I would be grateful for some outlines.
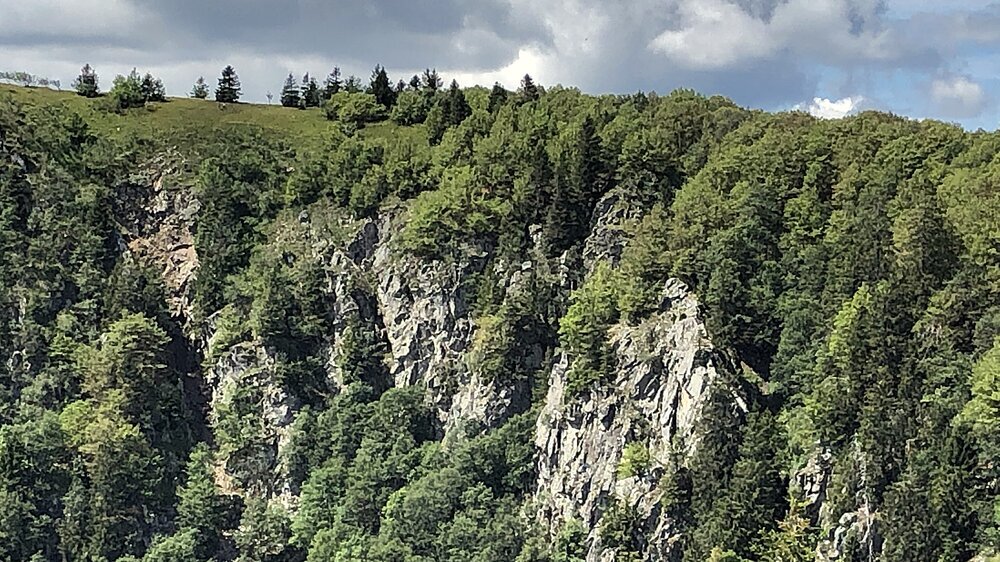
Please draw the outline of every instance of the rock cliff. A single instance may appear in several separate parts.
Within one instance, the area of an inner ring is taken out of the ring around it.
[[[612,501],[619,501],[638,515],[648,541],[643,559],[660,560],[670,559],[673,530],[659,503],[663,495],[659,484],[676,456],[684,457],[696,446],[694,433],[700,413],[712,387],[734,370],[731,364],[710,342],[694,296],[680,281],[672,280],[664,286],[659,311],[637,326],[615,325],[610,335],[617,366],[611,383],[578,396],[566,394],[566,378],[570,363],[564,355],[552,371],[546,402],[537,423],[536,442],[539,474],[536,496],[540,518],[553,535],[561,524],[576,518],[590,531],[588,561],[613,559],[614,553],[602,545],[599,531],[603,515]],[[619,470],[627,447],[643,451],[649,462],[628,472]]]
[[[645,539],[642,556],[646,561],[671,559],[676,532],[661,505],[662,481],[677,458],[682,462],[696,446],[695,433],[701,409],[715,385],[736,371],[728,356],[711,344],[695,295],[681,282],[673,279],[664,285],[658,311],[637,325],[616,324],[608,333],[616,364],[609,383],[575,396],[567,393],[568,356],[558,353],[547,367],[542,346],[515,350],[530,368],[548,372],[548,390],[536,426],[538,478],[534,496],[539,521],[553,535],[570,519],[585,523],[590,562],[614,559],[615,550],[601,543],[602,518],[613,502],[637,513]],[[271,235],[285,244],[299,243],[326,274],[323,298],[333,322],[327,336],[329,385],[333,393],[344,385],[336,359],[350,318],[359,319],[384,345],[385,387],[421,385],[437,415],[441,437],[471,427],[476,431],[492,428],[530,407],[531,387],[525,379],[503,380],[487,377],[474,368],[477,331],[491,329],[479,324],[472,311],[471,279],[488,272],[503,303],[524,297],[541,278],[565,296],[581,275],[571,271],[572,256],[549,262],[540,252],[537,230],[528,262],[510,264],[491,259],[493,248],[484,243],[466,248],[461,259],[436,260],[400,252],[395,237],[406,214],[391,210],[375,218],[338,224],[342,239],[331,238],[328,217],[304,212]],[[221,446],[217,483],[231,493],[269,497],[294,510],[296,490],[289,481],[284,458],[302,402],[281,385],[272,353],[256,339],[226,343],[219,352],[212,351],[219,334],[217,315],[195,345],[208,355],[203,375],[209,421]],[[190,318],[190,282],[198,264],[191,242],[192,215],[198,208],[189,191],[172,187],[169,168],[161,167],[148,183],[152,188],[135,196],[143,202],[133,221],[135,236],[127,241],[129,248],[161,267],[175,314],[187,322]],[[602,260],[616,265],[638,211],[612,192],[597,204],[592,232],[583,246],[582,261],[584,275]],[[627,450],[642,450],[648,460],[627,470],[621,469]],[[745,409],[740,397],[733,395],[734,403]],[[243,428],[230,426],[236,418]]]

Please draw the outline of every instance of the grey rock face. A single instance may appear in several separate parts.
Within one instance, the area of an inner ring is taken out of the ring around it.
[[[569,360],[564,354],[551,373],[549,392],[537,425],[536,441],[539,476],[536,494],[540,520],[553,533],[569,519],[578,519],[590,530],[588,562],[602,560],[614,555],[602,546],[598,530],[607,507],[613,499],[635,510],[648,533],[644,559],[663,560],[671,558],[672,536],[671,521],[661,512],[659,483],[674,456],[685,457],[695,446],[695,427],[712,388],[733,366],[712,346],[698,309],[698,302],[683,283],[671,279],[664,288],[661,310],[637,326],[618,325],[611,330],[610,337],[617,363],[612,382],[576,397],[566,394]],[[650,463],[639,475],[620,475],[618,471],[626,446],[636,442],[649,453]],[[745,409],[738,397],[733,399]]]
[[[219,445],[221,467],[216,473],[216,481],[224,491],[267,498],[280,497],[288,499],[292,494],[280,453],[290,442],[294,418],[300,407],[298,401],[280,386],[273,361],[260,342],[245,342],[234,346],[218,357],[206,372],[207,383],[213,389],[210,422]]]

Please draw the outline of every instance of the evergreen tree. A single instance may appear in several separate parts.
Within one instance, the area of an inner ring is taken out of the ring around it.
[[[540,91],[529,74],[525,74],[521,82],[519,93],[523,100],[529,102],[538,100],[540,96]]]
[[[495,82],[492,88],[489,99],[488,106],[489,112],[494,114],[506,103],[508,96],[508,92],[499,82]]]
[[[296,108],[300,106],[301,101],[300,90],[292,73],[289,73],[282,89],[280,98],[282,106]]]
[[[141,89],[143,97],[146,102],[162,102],[166,100],[166,96],[165,89],[161,80],[153,77],[150,73],[146,73],[141,84]]]
[[[74,82],[73,86],[78,95],[90,98],[99,96],[98,78],[97,74],[89,64],[86,64],[81,70],[80,74]]]
[[[224,103],[234,103],[238,102],[241,95],[241,85],[237,74],[234,68],[230,65],[225,67],[219,80],[215,95],[216,101]]]
[[[227,514],[224,499],[217,491],[212,472],[212,456],[207,447],[200,445],[192,451],[187,467],[187,476],[185,484],[178,490],[177,524],[180,531],[195,531],[195,550],[200,560],[214,557],[219,550],[221,534],[227,525]]]
[[[362,93],[362,86],[361,79],[356,76],[352,75],[346,79],[343,86],[343,90],[349,93]]]
[[[413,75],[410,80],[408,84],[408,88],[413,91],[419,91],[421,87],[421,79],[419,75]]]
[[[340,91],[342,87],[341,72],[338,66],[334,68],[327,77],[324,84],[324,91],[325,99],[328,100]]]
[[[302,79],[301,88],[301,105],[306,108],[319,107],[320,103],[320,90],[316,80],[306,73]]]
[[[456,126],[463,122],[471,113],[471,108],[466,99],[464,91],[460,88],[457,81],[453,80],[443,101],[443,106],[444,116],[447,123],[452,126]]]
[[[203,100],[207,98],[209,94],[209,89],[204,77],[199,77],[193,87],[190,95],[194,98]]]
[[[395,104],[396,96],[396,92],[394,91],[386,71],[381,65],[376,65],[372,73],[368,93],[374,95],[377,102],[389,110]]]
[[[443,82],[435,69],[425,69],[421,80],[424,91],[432,94],[435,93],[443,86]]]

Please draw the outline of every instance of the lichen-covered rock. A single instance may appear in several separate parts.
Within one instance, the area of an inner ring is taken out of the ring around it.
[[[562,524],[571,519],[579,519],[590,532],[588,561],[594,562],[611,556],[601,544],[599,530],[604,512],[613,499],[634,510],[648,532],[644,558],[648,560],[670,559],[673,533],[670,520],[660,510],[661,489],[659,483],[673,455],[685,456],[695,447],[695,429],[703,406],[709,398],[710,390],[734,368],[725,356],[711,344],[694,295],[680,281],[672,280],[665,285],[660,310],[637,326],[618,325],[612,328],[610,337],[617,365],[609,383],[578,396],[567,395],[567,374],[571,365],[565,354],[552,370],[548,395],[537,425],[536,441],[539,474],[536,496],[541,521],[553,535]],[[628,444],[635,443],[648,453],[648,466],[642,467],[639,474],[622,474],[618,469]],[[734,395],[734,401],[745,410],[742,400]]]

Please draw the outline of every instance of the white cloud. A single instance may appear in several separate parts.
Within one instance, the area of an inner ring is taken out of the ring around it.
[[[987,106],[987,98],[982,86],[966,77],[958,76],[946,79],[937,79],[932,82],[930,94],[932,100],[940,113],[948,117],[957,118],[968,118],[980,115]]]
[[[859,110],[865,99],[861,96],[853,96],[835,100],[817,97],[807,104],[800,104],[794,109],[803,110],[818,118],[825,119],[838,119],[850,115]]]
[[[726,67],[747,59],[754,59],[772,55],[779,45],[769,32],[768,24],[750,15],[737,5],[721,0],[689,1],[681,4],[679,12],[682,24],[679,29],[664,31],[649,44],[651,48],[690,68],[715,69]]]
[[[765,20],[754,16],[732,0],[677,0],[678,20],[650,42],[649,48],[688,68],[715,70],[786,54],[801,60],[833,65],[853,64],[863,62],[893,62],[906,55],[906,50],[890,30],[882,26],[878,2],[873,0],[789,0],[775,5],[771,17]]]

